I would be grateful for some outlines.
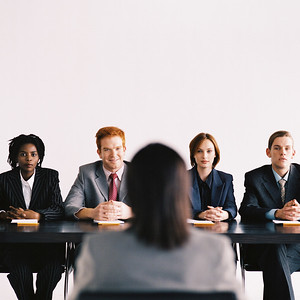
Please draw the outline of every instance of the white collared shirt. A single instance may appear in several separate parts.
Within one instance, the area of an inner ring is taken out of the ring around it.
[[[121,180],[123,175],[124,169],[124,163],[123,166],[116,172],[117,176],[117,178],[115,180],[116,186],[119,192],[120,183],[121,185]],[[111,180],[110,175],[113,173],[104,168],[104,167],[103,165],[103,170],[106,177],[106,178],[108,185],[109,186],[112,179]]]
[[[24,180],[20,170],[20,176],[22,185],[22,189],[25,202],[27,210],[29,207],[30,203],[32,194],[32,190],[34,182],[35,176],[35,171],[34,169],[34,174],[27,180],[28,181]]]

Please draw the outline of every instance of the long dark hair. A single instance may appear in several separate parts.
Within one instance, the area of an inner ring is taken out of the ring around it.
[[[26,135],[22,134],[10,140],[9,147],[9,154],[7,162],[11,165],[12,169],[16,168],[18,160],[17,159],[21,146],[25,144],[31,144],[35,145],[36,148],[39,156],[39,159],[38,166],[41,166],[45,153],[45,147],[43,141],[37,136],[33,134]]]
[[[133,225],[133,229],[139,239],[156,246],[167,249],[173,248],[181,245],[188,239],[188,228],[187,219],[189,215],[189,200],[188,196],[189,184],[189,179],[184,162],[177,152],[166,146],[161,144],[150,144],[138,152],[134,157],[129,168],[128,181],[128,190],[134,216]]]

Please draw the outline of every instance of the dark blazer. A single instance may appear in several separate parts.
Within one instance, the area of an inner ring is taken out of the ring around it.
[[[33,210],[41,214],[41,220],[54,220],[63,218],[63,207],[62,198],[59,186],[58,172],[51,169],[36,167],[36,170],[29,209]],[[20,177],[20,169],[18,168],[13,169],[13,170],[0,174],[0,210],[8,210],[10,205],[16,207],[26,209],[26,207],[22,189],[22,185]]]
[[[245,193],[239,210],[242,220],[260,220],[262,221],[267,220],[265,216],[266,212],[270,211],[270,209],[275,209],[282,208],[283,204],[281,200],[280,190],[276,182],[271,165],[266,165],[253,170],[245,174]],[[285,202],[288,202],[293,199],[300,200],[299,196],[300,192],[300,165],[296,164],[291,164],[286,190],[286,195]]]
[[[237,208],[233,191],[233,179],[232,175],[213,169],[212,172],[213,177],[211,189],[211,201],[212,206],[217,207],[222,207],[225,211],[229,212],[229,219],[235,218],[237,214]],[[192,182],[192,186],[190,192],[190,198],[192,205],[192,210],[193,216],[195,219],[197,215],[204,210],[201,206],[201,197],[197,179],[197,166],[194,166],[189,172]]]
[[[91,208],[95,208],[99,204],[109,200],[108,193],[109,189],[104,171],[103,170],[103,164],[101,160],[95,162],[84,165],[79,167],[79,173],[73,185],[70,190],[64,203],[65,213],[67,217],[75,218],[74,215],[77,212],[83,207]],[[123,202],[130,206],[130,202],[128,197],[127,186],[127,177],[128,167],[129,163],[124,161],[124,169],[118,195],[119,201]]]

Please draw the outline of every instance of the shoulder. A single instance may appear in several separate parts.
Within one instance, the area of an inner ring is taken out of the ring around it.
[[[196,166],[193,166],[192,168],[187,171],[190,173],[192,173],[196,171]]]
[[[36,169],[35,180],[39,180],[46,182],[59,181],[59,175],[58,171],[49,168],[37,167]]]
[[[16,170],[8,170],[10,171],[6,171],[0,174],[1,177],[8,176],[14,173],[16,173]]]
[[[291,169],[292,168],[298,171],[299,173],[300,171],[300,165],[296,163],[292,163],[291,165]]]
[[[195,166],[193,167],[187,171],[190,176],[193,177],[196,175],[197,171],[197,167]]]
[[[124,159],[123,163],[124,161],[124,166],[126,167],[130,166],[131,163],[129,161],[125,161]]]
[[[130,162],[126,161],[124,161],[124,171],[126,174],[127,177],[128,168],[130,168]]]
[[[214,172],[219,175],[220,178],[224,181],[231,181],[233,180],[233,176],[231,174],[223,172],[224,171],[221,171],[214,169]]]
[[[271,171],[271,165],[266,165],[262,166],[258,168],[252,170],[245,173],[245,177],[255,177],[262,176]]]
[[[14,170],[11,170],[4,172],[0,174],[0,180],[4,180],[11,177],[16,177],[19,173],[20,172],[16,169],[12,169]]]
[[[102,167],[102,162],[103,161],[99,160],[97,161],[83,165],[80,166],[79,169],[81,172],[85,172],[94,171],[99,168]]]
[[[204,245],[210,249],[218,249],[218,252],[224,252],[224,248],[231,248],[230,240],[228,237],[220,235],[213,235],[208,232],[207,232],[193,228],[191,228],[190,237],[190,241],[191,243],[199,246],[199,242],[203,245]]]
[[[38,173],[47,175],[52,176],[50,175],[54,176],[58,176],[59,172],[58,174],[58,171],[50,168],[38,167],[36,168],[36,172],[38,172]]]

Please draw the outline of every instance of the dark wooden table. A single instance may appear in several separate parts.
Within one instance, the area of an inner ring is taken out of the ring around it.
[[[77,243],[82,241],[84,235],[89,233],[96,234],[102,231],[107,230],[111,231],[118,230],[123,230],[128,228],[129,224],[115,225],[97,225],[92,222],[82,221],[57,221],[55,222],[49,222],[41,223],[37,226],[17,226],[16,224],[4,223],[0,223],[0,243],[63,243],[70,242]],[[295,226],[285,227],[281,225],[276,225],[272,222],[262,223],[243,223],[234,221],[229,223],[225,222],[218,223],[214,225],[197,227],[201,230],[209,231],[213,233],[224,234],[231,238],[232,242],[237,243],[300,243],[300,226]]]

